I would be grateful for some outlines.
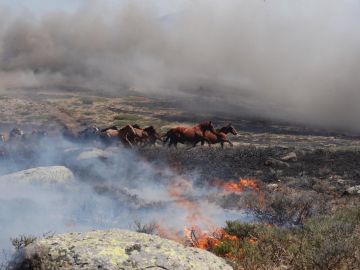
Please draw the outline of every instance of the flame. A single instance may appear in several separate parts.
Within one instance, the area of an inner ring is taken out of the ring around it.
[[[231,182],[215,181],[217,182],[217,186],[219,186],[223,191],[231,193],[239,193],[243,192],[247,190],[252,190],[256,192],[259,192],[260,190],[259,186],[255,180],[249,179],[245,179],[241,178],[240,177],[239,182]]]
[[[211,233],[202,230],[198,227],[194,226],[190,228],[185,228],[184,231],[185,236],[189,244],[193,247],[199,248],[201,249],[210,250],[217,246],[223,241],[228,240],[232,241],[236,241],[239,239],[235,236],[229,235],[229,234],[225,232],[225,230],[221,228],[217,228]]]

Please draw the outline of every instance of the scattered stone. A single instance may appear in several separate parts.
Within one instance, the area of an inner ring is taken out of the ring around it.
[[[346,189],[345,193],[351,195],[360,195],[360,185],[356,185],[358,186],[348,187],[350,188]]]
[[[224,260],[207,251],[194,248],[189,248],[175,242],[163,239],[157,236],[116,229],[104,231],[94,231],[82,233],[71,233],[42,238],[18,252],[10,263],[8,269],[13,270],[56,269],[62,270],[99,269],[117,270],[120,269],[132,270],[149,269],[196,270],[200,269],[213,270],[229,270],[233,269]]]
[[[283,168],[285,167],[288,168],[291,166],[287,163],[273,158],[270,158],[266,160],[264,164],[265,166],[276,167],[274,168],[278,167]]]
[[[298,160],[297,155],[295,152],[291,152],[286,155],[280,158],[283,161],[289,161],[296,162]]]
[[[272,184],[268,184],[267,187],[269,190],[274,191],[278,191],[279,189],[279,185],[274,183]]]
[[[74,180],[74,176],[71,170],[63,166],[51,166],[49,167],[39,167],[26,170],[20,171],[2,176],[0,176],[0,181],[8,181],[14,183],[18,183],[41,184],[64,184],[72,182]]]

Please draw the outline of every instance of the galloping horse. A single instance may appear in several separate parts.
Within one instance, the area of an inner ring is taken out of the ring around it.
[[[200,142],[205,141],[209,143],[209,141],[205,136],[206,131],[208,131],[215,134],[217,132],[216,131],[211,121],[207,121],[209,122],[204,122],[192,127],[187,127],[181,126],[170,129],[164,136],[165,137],[166,137],[163,143],[166,144],[169,139],[170,141],[168,145],[169,147],[173,144],[176,149],[177,147],[177,143],[185,144],[186,143],[192,143],[194,148],[198,142]]]
[[[228,139],[227,134],[231,133],[232,134],[235,136],[237,135],[237,132],[230,122],[228,125],[216,130],[216,133],[214,133],[207,131],[205,132],[205,136],[208,140],[208,144],[215,144],[220,143],[222,148],[224,148],[224,142],[229,143],[230,146],[233,146],[233,143]],[[205,141],[204,139],[202,142],[201,140],[201,145],[204,145]]]
[[[142,129],[138,126],[136,126],[134,125],[133,127],[136,133],[137,137],[135,138],[138,145],[146,146],[147,145],[153,146],[155,145],[157,140],[158,140],[162,141],[160,135],[153,126],[145,127],[147,128]]]

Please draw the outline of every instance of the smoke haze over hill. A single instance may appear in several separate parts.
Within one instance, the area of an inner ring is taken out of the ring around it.
[[[0,89],[43,88],[54,86],[70,86],[83,87],[116,94],[131,89],[148,94],[188,97],[207,102],[216,102],[215,110],[240,115],[245,111],[251,115],[360,131],[358,120],[360,113],[360,107],[356,105],[360,100],[360,5],[358,1],[310,0],[293,1],[279,0],[241,0],[211,1],[200,0],[188,2],[181,11],[165,17],[149,3],[134,1],[114,7],[105,5],[98,1],[89,1],[74,13],[50,12],[37,16],[26,13],[14,17],[3,9],[0,30]]]

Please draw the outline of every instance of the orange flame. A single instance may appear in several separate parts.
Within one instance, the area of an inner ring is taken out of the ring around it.
[[[211,233],[204,231],[203,231],[199,228],[195,226],[191,227],[193,228],[185,228],[184,231],[185,237],[186,237],[189,244],[193,247],[199,248],[201,249],[210,250],[219,245],[224,240],[236,241],[239,239],[235,236],[229,235],[229,234],[225,232],[225,230],[221,228],[217,228]]]
[[[239,181],[240,182],[220,182],[220,184],[217,184],[218,186],[226,192],[236,193],[240,193],[250,189],[251,190],[258,192],[260,191],[260,189],[256,181],[251,179],[244,179],[240,178]]]

